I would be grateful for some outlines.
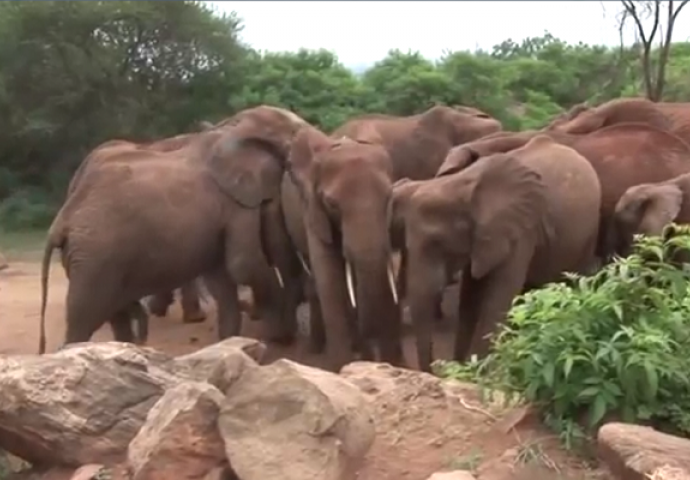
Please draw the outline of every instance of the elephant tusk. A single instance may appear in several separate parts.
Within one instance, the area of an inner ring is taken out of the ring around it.
[[[305,260],[301,253],[297,252],[297,255],[300,262],[303,268],[309,276],[312,276],[312,274],[308,266],[307,265]]]
[[[346,270],[346,278],[348,293],[351,303],[351,305],[355,308],[357,307],[356,302],[354,291],[353,283],[352,270],[351,264],[347,261],[345,262]]]
[[[399,302],[399,300],[396,285],[396,281],[392,261],[388,265],[388,277],[389,283],[394,300],[396,306]]]
[[[277,278],[281,288],[284,288],[284,283],[282,277],[278,268],[274,266],[273,267],[274,272],[275,270],[276,276]]]

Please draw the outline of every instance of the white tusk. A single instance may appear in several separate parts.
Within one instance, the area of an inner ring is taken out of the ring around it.
[[[297,252],[297,255],[300,262],[303,268],[310,277],[312,274],[308,266],[307,265],[305,260],[301,253]]]
[[[353,283],[352,272],[352,268],[349,262],[345,261],[346,271],[346,278],[348,293],[350,298],[351,304],[355,309],[357,307],[355,297]]]
[[[389,264],[388,269],[388,278],[391,290],[393,295],[394,301],[396,305],[400,302],[399,301],[396,285],[396,282],[392,260]]]
[[[284,283],[282,277],[278,268],[274,266],[273,265],[273,270],[275,271],[277,278],[281,288],[284,288]]]

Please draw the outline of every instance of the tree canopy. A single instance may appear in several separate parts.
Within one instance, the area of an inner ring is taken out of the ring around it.
[[[288,108],[328,132],[355,115],[376,112],[403,116],[418,113],[437,103],[470,105],[490,113],[512,130],[542,127],[555,115],[581,102],[602,102],[616,97],[647,95],[645,62],[641,61],[639,44],[625,48],[566,43],[548,33],[519,42],[508,39],[487,51],[449,52],[439,60],[428,59],[416,52],[392,51],[360,76],[349,70],[330,51],[258,52],[240,41],[242,22],[236,14],[220,15],[201,2],[96,1],[92,2],[47,1],[43,2],[0,2],[0,224],[6,228],[42,226],[49,222],[64,198],[67,182],[87,152],[103,141],[114,138],[150,140],[192,130],[199,120],[217,121],[247,107],[267,103]],[[656,65],[667,54],[662,93],[665,101],[684,101],[690,92],[690,43],[673,43],[667,53],[661,46],[648,53]]]

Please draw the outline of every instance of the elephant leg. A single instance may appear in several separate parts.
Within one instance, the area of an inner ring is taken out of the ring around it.
[[[167,292],[160,292],[149,297],[146,302],[146,305],[150,313],[158,317],[163,317],[167,316],[168,308],[172,304],[174,300],[174,296],[172,290]]]
[[[316,354],[322,354],[325,350],[327,341],[324,321],[320,303],[316,291],[316,287],[313,279],[310,275],[306,281],[306,289],[309,306],[309,352]]]
[[[423,258],[410,258],[410,269],[407,273],[409,294],[409,302],[413,328],[415,335],[416,346],[419,368],[422,371],[430,373],[433,360],[432,327],[435,311],[441,299],[446,280],[444,262],[442,258],[427,259]]]
[[[475,323],[478,316],[478,310],[480,299],[481,286],[480,281],[472,278],[469,269],[465,269],[463,273],[459,295],[458,317],[457,322],[454,343],[453,360],[460,362],[464,362],[468,355],[472,339],[475,329]]]
[[[284,298],[282,316],[282,327],[287,340],[294,341],[297,334],[297,309],[304,297],[303,278],[304,269],[296,253],[286,228],[280,201],[273,201],[261,209],[261,228],[262,240],[269,262],[278,270],[284,293]]]
[[[307,231],[309,259],[326,329],[326,347],[329,369],[337,372],[346,364],[351,362],[353,358],[351,349],[352,335],[352,330],[349,325],[348,297],[345,279],[345,266],[341,255],[329,246],[322,243],[312,232]]]
[[[146,345],[148,338],[148,323],[149,319],[146,311],[140,301],[136,301],[131,306],[129,312],[129,316],[137,328],[136,327],[135,343],[139,345]]]
[[[464,285],[469,276],[463,277],[463,292],[468,295],[461,298],[461,305],[471,294],[473,305],[472,317],[459,318],[460,325],[466,322],[468,326],[464,343],[465,348],[463,352],[456,351],[456,361],[469,361],[472,355],[482,358],[488,354],[491,344],[490,335],[494,333],[499,325],[503,324],[515,296],[521,292],[526,283],[527,273],[534,248],[527,245],[519,245],[513,255],[505,262],[497,268],[479,280],[473,279],[474,284],[465,292]],[[456,346],[458,340],[456,336]]]
[[[282,344],[291,344],[294,340],[296,332],[287,328],[283,319],[285,296],[284,291],[280,284],[281,280],[275,268],[270,266],[262,248],[261,237],[260,212],[257,210],[239,209],[230,223],[226,238],[225,258],[227,270],[234,281],[241,284],[250,286],[253,293],[255,306],[259,309],[260,315],[265,324],[264,338],[269,341]]]
[[[238,290],[238,286],[223,267],[215,271],[204,275],[204,280],[210,295],[213,297],[217,305],[217,312],[218,334],[219,340],[223,340],[234,336],[239,336],[241,332],[242,317],[239,305]]]
[[[181,301],[183,312],[183,323],[198,323],[202,322],[206,319],[206,315],[200,304],[200,298],[197,281],[195,280],[181,286]]]
[[[119,293],[115,286],[103,279],[103,275],[96,275],[85,272],[77,272],[73,269],[70,273],[70,278],[66,298],[66,328],[64,344],[83,342],[89,341],[95,332],[105,323],[105,319],[114,318],[117,309],[115,300]],[[91,269],[97,273],[108,269],[101,266]]]
[[[135,343],[135,335],[132,326],[132,318],[131,314],[133,309],[132,305],[130,307],[121,309],[110,319],[110,324],[114,339],[119,342]]]

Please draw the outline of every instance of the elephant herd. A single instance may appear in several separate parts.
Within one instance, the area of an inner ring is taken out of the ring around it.
[[[218,335],[221,339],[240,334],[242,318],[237,286],[248,285],[253,292],[255,316],[262,320],[262,337],[269,342],[292,343],[297,335],[296,309],[306,299],[310,308],[309,345],[314,352],[326,354],[329,369],[338,369],[359,353],[361,357],[407,366],[401,346],[402,305],[408,304],[415,336],[419,368],[428,372],[433,359],[431,334],[444,288],[460,275],[459,321],[455,333],[454,359],[487,354],[490,334],[501,324],[516,294],[563,278],[563,272],[590,273],[614,255],[628,253],[634,233],[658,234],[668,222],[690,222],[690,103],[655,103],[639,98],[626,98],[591,107],[578,105],[539,131],[507,132],[498,120],[475,108],[438,106],[407,118],[376,114],[354,118],[327,135],[291,111],[265,105],[245,110],[215,125],[207,124],[199,131],[143,145],[117,139],[100,145],[85,158],[71,181],[65,202],[50,227],[42,267],[40,354],[45,351],[45,317],[50,257],[58,248],[68,280],[65,343],[86,341],[108,319],[116,341],[146,341],[148,316],[140,299],[149,296],[148,310],[162,316],[180,287],[185,322],[204,321],[205,315],[199,302],[199,278],[217,304]],[[394,267],[393,254],[400,253],[400,269]]]

